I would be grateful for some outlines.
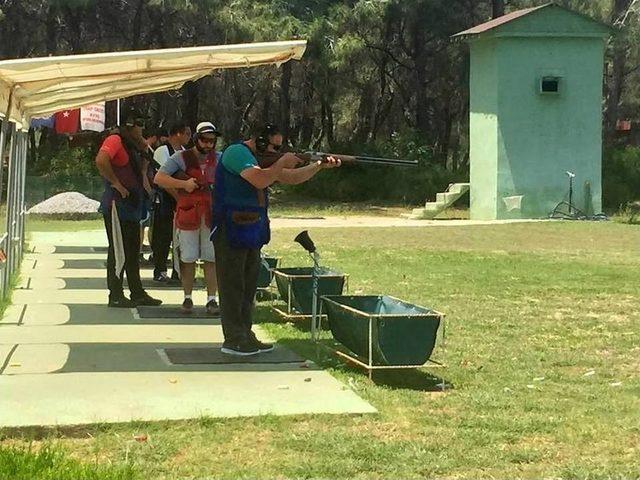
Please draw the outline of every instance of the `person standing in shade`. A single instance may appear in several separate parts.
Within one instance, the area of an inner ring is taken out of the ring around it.
[[[262,153],[279,151],[284,137],[275,125],[268,124],[246,141],[230,145],[225,149],[216,169],[212,238],[215,246],[217,271],[220,294],[221,320],[225,339],[221,351],[226,354],[246,356],[274,350],[272,345],[259,341],[252,330],[252,319],[260,262],[260,249],[270,241],[267,188],[274,183],[297,184],[305,182],[322,170],[339,166],[341,162],[330,157],[326,163],[318,162],[298,168],[301,160],[292,153],[284,153],[270,168],[259,167],[258,159]]]
[[[153,280],[157,282],[165,283],[170,280],[167,274],[167,262],[173,236],[173,225],[175,209],[178,198],[178,192],[174,189],[156,186],[156,192],[154,206],[153,232],[151,246],[153,254],[154,267]],[[173,154],[184,150],[184,146],[189,143],[191,136],[191,129],[183,122],[178,122],[170,127],[168,141],[156,149],[153,156],[154,160],[154,165],[156,172],[165,165]],[[170,277],[177,280],[177,272]]]
[[[144,264],[146,261],[143,254],[145,237],[145,229],[148,233],[149,247],[151,240],[151,228],[153,209],[153,193],[152,181],[154,172],[153,161],[153,155],[155,147],[157,143],[157,133],[147,134],[143,133],[143,139],[146,145],[141,145],[144,150],[142,157],[143,184],[145,195],[143,205],[144,205],[142,218],[140,222],[140,264]]]
[[[140,248],[140,221],[143,215],[144,205],[143,162],[142,158],[146,145],[142,135],[144,124],[144,115],[132,109],[125,116],[125,124],[119,128],[119,133],[110,135],[103,142],[96,157],[95,162],[100,174],[105,179],[105,191],[102,198],[101,205],[108,241],[107,274],[110,307],[130,308],[141,305],[156,306],[162,304],[161,300],[152,298],[142,287],[139,262]],[[123,294],[123,271],[126,271],[128,286],[131,294],[129,300]]]
[[[217,283],[215,267],[215,254],[213,245],[209,238],[209,234],[212,224],[212,191],[217,160],[215,149],[219,132],[211,122],[200,122],[196,128],[194,147],[185,151],[177,152],[168,159],[157,173],[154,182],[162,188],[178,190],[178,195],[175,216],[176,239],[180,260],[180,275],[184,293],[182,308],[186,313],[192,312],[193,306],[192,293],[195,276],[196,260],[204,261],[204,273],[208,296],[206,306],[207,314],[214,316],[219,314],[219,308],[215,296],[217,292]],[[172,177],[180,171],[189,178],[185,180]]]

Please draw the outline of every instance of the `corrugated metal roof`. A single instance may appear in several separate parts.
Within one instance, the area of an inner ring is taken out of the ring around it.
[[[515,11],[474,27],[454,35],[453,37],[472,35],[483,33],[502,25],[541,9],[554,5],[552,2],[544,5]]]

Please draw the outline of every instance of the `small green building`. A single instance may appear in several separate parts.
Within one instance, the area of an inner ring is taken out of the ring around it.
[[[514,218],[546,218],[558,203],[568,198],[570,172],[574,174],[573,205],[587,213],[599,213],[601,208],[602,118],[603,65],[605,41],[611,33],[610,27],[554,4],[513,12],[455,35],[467,39],[470,45],[470,150],[471,218],[480,220]]]

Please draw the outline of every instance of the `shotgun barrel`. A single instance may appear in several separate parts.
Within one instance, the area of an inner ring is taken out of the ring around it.
[[[418,160],[408,160],[366,156],[356,155],[349,155],[313,151],[299,152],[292,152],[306,163],[311,163],[319,161],[326,162],[329,156],[340,160],[344,164],[354,164],[373,165],[390,166],[413,167],[418,165]],[[264,152],[258,155],[259,165],[263,168],[267,168],[274,164],[284,153],[282,152]]]

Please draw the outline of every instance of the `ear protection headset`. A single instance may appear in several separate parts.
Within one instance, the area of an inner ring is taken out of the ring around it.
[[[261,153],[266,150],[270,143],[269,138],[274,135],[281,133],[278,127],[274,124],[268,123],[262,128],[258,134],[255,139],[256,146],[256,150]]]

